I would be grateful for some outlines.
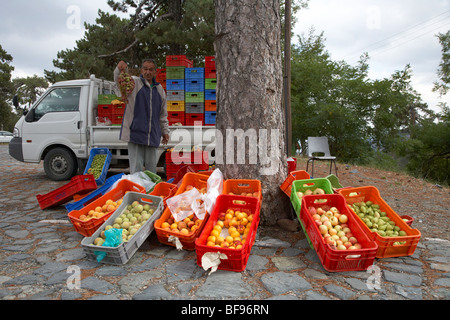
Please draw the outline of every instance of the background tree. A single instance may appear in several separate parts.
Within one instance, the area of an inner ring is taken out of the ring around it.
[[[280,5],[279,0],[260,1],[241,0],[237,1],[215,0],[216,22],[216,38],[215,44],[217,76],[217,120],[216,127],[223,137],[223,147],[216,148],[216,165],[224,174],[225,178],[248,178],[261,180],[264,199],[261,210],[261,223],[275,224],[277,220],[290,217],[290,204],[283,195],[279,187],[287,175],[287,168],[285,151],[285,119],[282,104],[282,75]],[[257,156],[248,151],[255,148],[255,141],[244,142],[245,146],[238,145],[232,135],[240,130],[249,133],[255,133],[259,138]],[[230,159],[228,155],[231,150],[237,155],[238,148],[245,148],[247,158],[245,164],[239,164],[236,158]],[[273,165],[268,173],[261,170],[267,168],[269,164]],[[261,129],[267,129],[267,139],[263,136]],[[268,164],[263,154],[270,157]],[[231,139],[225,139],[231,131]],[[271,134],[277,134],[275,138],[271,140]],[[249,161],[252,155],[256,163]],[[217,158],[223,156],[221,164]]]
[[[440,33],[437,36],[442,47],[442,60],[439,66],[438,73],[439,80],[435,82],[433,90],[439,92],[441,96],[446,94],[450,88],[450,31],[448,31],[444,34]]]
[[[12,80],[12,84],[14,89],[14,93],[18,98],[19,105],[27,105],[22,108],[24,109],[29,108],[37,99],[40,96],[45,92],[49,85],[45,78],[39,77],[36,74],[32,77],[20,78],[16,78]]]
[[[14,68],[11,64],[14,58],[4,50],[0,44],[0,130],[4,130],[12,132],[14,127],[15,121],[18,119],[14,115],[12,111],[10,102],[12,98],[13,88],[11,81],[11,74]]]

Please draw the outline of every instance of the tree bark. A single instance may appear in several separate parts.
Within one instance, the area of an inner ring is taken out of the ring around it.
[[[287,170],[285,136],[286,121],[282,101],[283,78],[282,74],[280,0],[263,0],[259,1],[249,0],[215,0],[215,17],[216,39],[214,44],[216,55],[217,87],[216,94],[217,105],[216,165],[224,174],[225,179],[256,179],[261,181],[263,197],[261,209],[261,224],[274,225],[278,219],[292,218],[290,199],[281,191],[280,186],[287,176]],[[245,159],[241,158],[244,149]],[[244,137],[246,142],[242,139],[233,137]]]

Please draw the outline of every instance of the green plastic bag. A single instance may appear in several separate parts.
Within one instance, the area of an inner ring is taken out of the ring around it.
[[[119,246],[122,242],[122,235],[123,229],[120,229],[112,228],[110,229],[105,231],[105,241],[102,245],[102,246],[107,247],[115,247]],[[96,258],[97,262],[101,262],[105,257],[107,254],[107,252],[99,251],[93,251],[96,256]]]

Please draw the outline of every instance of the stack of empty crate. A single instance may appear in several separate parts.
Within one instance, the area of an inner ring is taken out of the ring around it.
[[[164,89],[166,91],[167,91],[166,84],[166,68],[159,68],[158,70],[157,68],[156,82],[160,83]]]
[[[122,120],[124,113],[125,107],[125,103],[120,103],[119,101],[119,97],[113,94],[98,94],[98,108],[97,110],[98,122],[105,123],[109,120],[112,125],[122,125]],[[114,103],[117,101],[118,103]]]
[[[205,102],[205,68],[185,68],[185,122],[186,126],[202,126],[204,122]]]
[[[189,60],[183,55],[172,55],[170,56],[166,56],[166,81],[167,103],[169,125],[185,125],[185,69],[193,67],[193,61]]]
[[[216,75],[216,71],[215,56],[206,56],[205,59],[205,104],[204,121],[204,125],[209,126],[214,126],[216,123],[216,81],[217,83]]]

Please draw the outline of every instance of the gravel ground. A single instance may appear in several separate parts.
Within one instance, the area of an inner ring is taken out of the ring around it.
[[[80,244],[83,237],[75,231],[67,217],[67,210],[62,206],[41,211],[36,198],[36,194],[44,194],[62,186],[66,182],[53,182],[46,177],[41,164],[24,164],[11,159],[6,145],[0,145],[0,300],[198,300],[448,300],[450,296],[450,247],[448,221],[450,211],[449,190],[405,175],[361,167],[339,164],[338,179],[343,186],[376,186],[384,199],[399,215],[411,215],[414,219],[412,227],[421,230],[421,239],[413,256],[404,257],[376,259],[375,264],[379,271],[380,288],[370,289],[368,283],[373,275],[367,271],[328,272],[322,266],[315,251],[310,248],[302,230],[292,232],[274,227],[260,227],[245,270],[241,272],[220,271],[210,274],[197,266],[195,252],[179,251],[172,247],[160,244],[153,232],[130,260],[123,266],[106,265],[87,259]],[[69,288],[67,280],[73,274],[68,271],[75,266],[81,271],[81,288]],[[329,170],[326,163],[315,163],[315,176],[326,176]],[[305,159],[299,159],[297,170],[306,169]]]

